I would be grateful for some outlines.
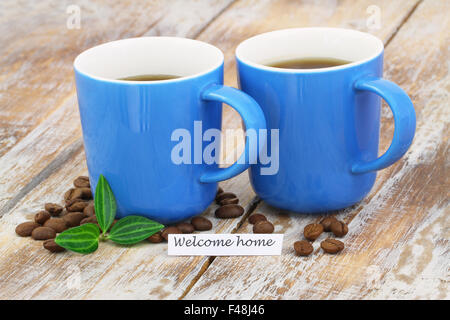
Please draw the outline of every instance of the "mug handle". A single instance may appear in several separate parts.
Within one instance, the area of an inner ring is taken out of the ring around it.
[[[366,162],[358,162],[353,165],[351,169],[352,173],[359,174],[383,169],[393,164],[403,156],[411,145],[415,133],[416,123],[416,117],[414,108],[410,98],[399,86],[392,82],[384,79],[376,78],[370,78],[358,79],[353,86],[357,90],[364,90],[372,92],[383,98],[387,103],[392,111],[395,123],[394,135],[390,146],[386,152],[380,157],[372,161]]]
[[[245,93],[235,88],[217,84],[209,85],[200,95],[203,100],[220,102],[228,104],[238,112],[244,121],[245,126],[245,130],[255,130],[258,134],[260,129],[266,129],[266,121],[263,113],[257,102],[251,97]],[[244,151],[236,162],[227,168],[216,168],[204,173],[200,178],[200,182],[207,183],[217,182],[231,178],[241,173],[249,168],[250,164],[256,163],[256,159],[258,152],[251,152],[250,148],[258,147],[249,145],[249,137],[247,136]],[[259,150],[262,150],[265,145],[266,141],[260,141]],[[248,155],[249,162],[245,161]]]

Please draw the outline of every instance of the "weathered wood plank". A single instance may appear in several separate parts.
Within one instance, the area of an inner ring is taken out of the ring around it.
[[[61,203],[63,194],[71,185],[71,181],[78,175],[86,174],[86,167],[83,149],[79,150],[72,158],[28,194],[7,214],[0,221],[0,254],[2,258],[0,262],[0,299],[85,299],[109,298],[158,299],[168,298],[175,299],[180,297],[209,257],[167,257],[167,243],[153,244],[145,242],[129,248],[117,246],[112,243],[102,243],[95,253],[83,256],[75,253],[67,252],[60,254],[51,254],[42,248],[42,243],[31,239],[18,237],[14,231],[16,224],[32,218],[35,213],[43,208],[43,204],[47,202]],[[247,209],[251,204],[253,193],[249,185],[244,188],[235,188],[244,184],[241,180],[247,180],[246,175],[242,175],[221,185],[226,190],[235,189],[242,205]],[[237,220],[221,220],[214,217],[214,211],[217,205],[212,204],[205,214],[213,223],[214,228],[211,232],[229,233],[235,228]],[[79,288],[74,288],[66,283],[77,281],[78,273],[81,280]]]
[[[73,153],[77,155],[45,180],[36,182],[37,186],[32,192],[25,194],[14,203],[11,210],[4,217],[0,226],[0,251],[9,265],[0,266],[0,282],[8,294],[8,298],[97,298],[106,297],[110,292],[114,292],[114,297],[133,298],[177,298],[183,293],[184,289],[194,282],[202,267],[208,264],[209,258],[168,258],[165,254],[165,245],[149,245],[143,244],[138,248],[127,249],[104,246],[95,254],[86,258],[74,254],[52,255],[45,253],[38,243],[16,237],[13,232],[15,223],[24,219],[40,207],[42,203],[49,201],[59,201],[59,196],[68,186],[72,177],[85,172],[84,157],[75,147]],[[22,148],[4,162],[21,160],[18,169],[19,177],[28,177],[25,170],[34,170],[32,165],[26,166],[26,162],[39,161],[41,154],[36,160],[36,153],[27,153],[28,149],[37,144],[34,150],[42,148],[44,155],[50,157],[44,161],[50,164],[62,149],[77,143],[79,135],[79,125],[75,127],[69,117],[64,117],[65,112],[71,110],[76,118],[75,99],[70,96],[54,113],[33,131],[34,136],[25,142],[25,137],[20,143]],[[223,188],[236,192],[248,208],[251,203],[253,193],[249,185],[247,176],[244,174],[223,184]],[[72,289],[66,285],[66,280],[71,279],[68,270],[74,264],[81,268],[82,283],[79,290]],[[213,217],[215,227],[213,232],[230,232],[238,225],[237,220],[217,222]],[[63,139],[54,138],[49,144],[42,144],[44,131],[46,140],[58,134],[63,134]],[[225,127],[232,127],[238,118],[230,117],[223,122]],[[410,1],[407,6],[401,8],[403,17],[415,2]],[[46,154],[49,147],[62,148]],[[228,75],[233,67],[227,66]],[[208,211],[206,215],[211,215],[213,211]],[[236,44],[247,36],[245,34]],[[347,11],[341,8],[337,12]],[[8,175],[10,169],[3,172]],[[15,182],[11,178],[10,185]],[[300,16],[306,16],[303,11]],[[16,194],[12,191],[10,197]],[[397,28],[394,24],[389,27]],[[349,6],[354,4],[345,2]],[[254,18],[258,14],[253,12]],[[226,55],[231,53],[231,48]],[[27,280],[18,281],[22,278]]]
[[[448,143],[450,116],[448,107],[450,79],[448,72],[449,58],[449,3],[438,1],[423,1],[386,48],[386,77],[398,83],[411,94],[418,114],[418,124],[416,137],[412,147],[405,157],[385,174],[379,176],[377,187],[370,197],[358,206],[340,212],[337,216],[349,223],[349,232],[345,238],[346,248],[340,255],[334,256],[323,254],[318,245],[327,235],[322,235],[314,244],[316,249],[313,255],[307,258],[296,257],[293,252],[292,243],[301,238],[303,227],[313,221],[319,221],[319,217],[289,214],[279,215],[277,209],[269,207],[263,203],[256,209],[265,213],[277,226],[276,231],[285,233],[285,244],[282,257],[218,257],[214,261],[185,298],[229,299],[233,298],[294,299],[427,298],[448,299],[449,224],[449,147]],[[384,129],[391,130],[392,126],[385,117]],[[245,222],[239,232],[246,232],[250,230]],[[389,134],[383,136],[385,144],[390,138]]]
[[[203,30],[198,39],[212,44],[223,50],[225,57],[225,84],[236,87],[237,82],[234,54],[234,50],[241,41],[260,33],[287,28],[321,26],[351,28],[375,34],[386,43],[394,35],[398,28],[416,6],[419,0],[396,1],[377,1],[375,5],[380,9],[380,29],[368,28],[367,21],[370,15],[366,10],[375,3],[369,0],[359,1],[342,1],[328,0],[314,1],[268,0],[258,1],[248,0],[236,2],[207,28]],[[224,127],[231,128],[241,128],[242,124],[236,112],[225,104],[224,108],[223,121]],[[382,150],[388,146],[381,145]]]
[[[118,1],[103,0],[94,2],[85,0],[67,1],[44,0],[46,1],[18,3],[14,1],[1,1],[0,8],[0,24],[3,31],[0,36],[0,83],[0,156],[7,151],[44,119],[52,113],[74,91],[72,69],[72,62],[77,54],[90,47],[100,43],[123,38],[157,34],[192,37],[202,30],[212,19],[230,4],[232,0],[221,0],[209,1],[207,6],[203,2],[194,0],[186,1],[181,0],[171,1]],[[70,16],[66,11],[68,7],[75,5],[80,8],[80,29],[68,29],[65,22]],[[184,10],[187,6],[192,10]]]
[[[15,1],[2,1],[0,5],[0,24],[4,31],[0,36],[0,123],[0,162],[0,217],[4,205],[28,184],[60,154],[71,145],[80,141],[81,134],[73,79],[72,62],[76,55],[87,48],[103,42],[135,36],[161,34],[173,36],[193,37],[203,29],[212,19],[226,8],[232,0],[223,0],[209,1],[206,7],[202,1],[132,1],[118,2],[105,0],[94,2],[81,0],[77,1],[48,1],[20,5]],[[66,9],[69,4],[79,6],[81,10],[81,29],[66,29]],[[185,10],[186,6],[193,10]]]

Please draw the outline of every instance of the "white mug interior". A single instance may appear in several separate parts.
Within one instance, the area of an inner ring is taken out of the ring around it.
[[[316,72],[322,72],[326,69],[334,69],[346,68],[350,66],[363,63],[375,58],[383,52],[384,46],[381,40],[370,34],[349,29],[333,28],[319,28],[298,28],[279,30],[258,35],[248,39],[239,44],[236,50],[236,58],[245,63],[260,68],[275,69],[280,72],[295,72],[299,71]],[[271,63],[304,58],[332,58],[351,62],[348,64],[328,68],[312,69],[285,69],[269,67]]]
[[[190,39],[174,37],[141,37],[114,41],[102,44],[89,49],[77,56],[74,62],[74,68],[79,72],[92,78],[111,81],[117,81],[122,78],[141,75],[170,75],[184,78],[191,77],[196,77],[214,70],[223,64],[224,57],[222,52],[217,48],[207,43]],[[163,80],[164,82],[180,80],[176,79],[173,80]],[[151,81],[152,84],[160,81]]]

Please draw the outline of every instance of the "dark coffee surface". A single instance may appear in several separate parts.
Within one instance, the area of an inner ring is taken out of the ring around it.
[[[332,58],[327,58],[312,57],[308,58],[303,58],[287,60],[280,61],[267,64],[267,66],[279,68],[290,69],[315,69],[333,67],[343,65],[350,63],[350,61],[343,60]]]
[[[137,75],[120,78],[117,80],[134,81],[155,81],[168,80],[180,78],[180,76],[171,75],[159,74],[145,74],[143,75]]]

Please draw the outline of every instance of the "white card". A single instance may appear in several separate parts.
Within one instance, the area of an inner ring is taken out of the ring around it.
[[[283,234],[169,234],[168,243],[168,255],[173,256],[196,256],[200,255],[209,256],[244,256],[267,255],[280,255],[282,250]]]

